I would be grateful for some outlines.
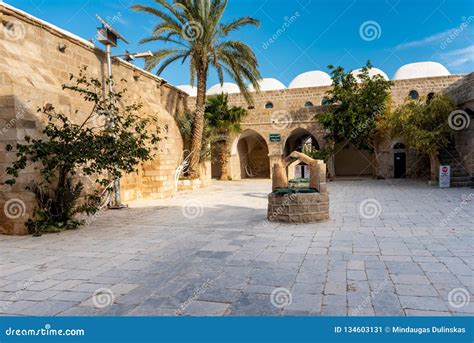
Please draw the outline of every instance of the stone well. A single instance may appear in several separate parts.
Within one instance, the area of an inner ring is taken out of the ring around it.
[[[326,165],[323,161],[312,159],[306,155],[298,152],[293,152],[287,159],[273,166],[272,185],[273,192],[268,195],[268,210],[267,217],[269,221],[274,222],[297,223],[312,223],[325,221],[329,219],[329,196],[327,191],[326,178]],[[309,187],[305,188],[289,188],[287,166],[294,165],[294,160],[304,162],[310,166],[310,174]]]
[[[268,195],[268,220],[272,222],[301,223],[306,223],[321,222],[329,219],[329,198],[328,194],[312,193],[295,193],[283,196],[272,193]]]

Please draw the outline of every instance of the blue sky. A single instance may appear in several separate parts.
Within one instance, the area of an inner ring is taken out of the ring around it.
[[[407,63],[431,60],[442,63],[454,74],[474,72],[474,2],[470,0],[230,0],[224,21],[247,15],[253,16],[261,20],[261,27],[241,30],[235,36],[253,47],[258,57],[263,77],[274,77],[288,85],[293,78],[302,72],[319,69],[327,72],[327,65],[341,65],[347,69],[360,68],[369,58],[375,67],[382,69],[391,77],[400,66]],[[131,11],[130,6],[137,3],[150,4],[152,0],[5,0],[10,4],[86,39],[94,37],[97,25],[96,14],[108,19],[130,42],[129,46],[122,45],[114,50],[116,55],[127,49],[131,51],[156,50],[166,45],[156,43],[140,46],[137,41],[149,34],[155,22],[152,16]],[[188,68],[178,63],[160,75],[174,85],[189,84]],[[209,86],[218,82],[215,74],[211,72]]]

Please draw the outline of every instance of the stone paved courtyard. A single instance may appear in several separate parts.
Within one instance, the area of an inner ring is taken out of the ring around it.
[[[270,180],[247,180],[227,183],[216,182],[208,189],[182,194],[172,199],[136,202],[130,209],[103,213],[84,229],[36,238],[0,236],[0,312],[7,315],[232,315],[465,315],[474,313],[474,305],[467,302],[473,291],[473,257],[474,203],[473,190],[468,188],[442,190],[414,181],[402,180],[397,182],[380,180],[338,181],[329,184],[331,203],[331,220],[323,224],[291,225],[266,222],[266,196],[270,189]]]

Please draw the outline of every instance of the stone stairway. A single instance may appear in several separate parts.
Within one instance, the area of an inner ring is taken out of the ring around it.
[[[440,150],[439,157],[441,165],[451,165],[451,187],[473,187],[474,183],[470,175],[463,167],[461,162],[462,160],[459,154],[454,145],[455,144],[450,143],[446,148]]]

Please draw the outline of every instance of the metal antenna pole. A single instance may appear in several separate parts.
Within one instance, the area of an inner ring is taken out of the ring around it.
[[[107,43],[106,48],[106,52],[107,70],[108,74],[109,92],[109,96],[112,94],[113,90],[112,66],[111,59],[111,45]],[[120,188],[121,184],[121,180],[120,177],[115,177],[113,186],[114,190],[114,205],[113,203],[114,208],[122,208],[121,197],[121,192]],[[112,116],[108,125],[115,125],[114,117]]]

